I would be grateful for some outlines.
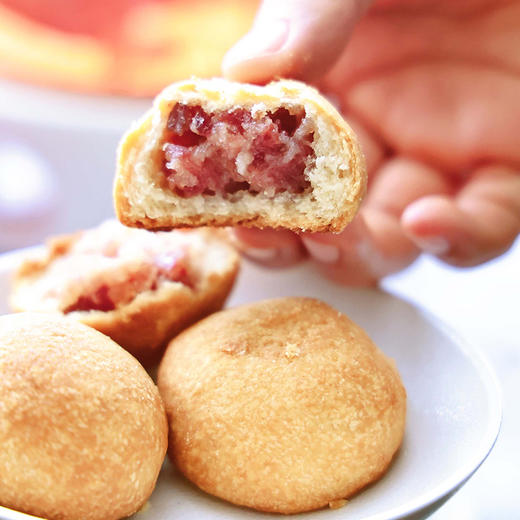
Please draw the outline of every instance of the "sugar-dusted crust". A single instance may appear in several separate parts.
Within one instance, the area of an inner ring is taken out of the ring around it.
[[[153,108],[138,121],[123,138],[119,148],[117,172],[114,189],[115,208],[119,220],[126,225],[151,229],[163,229],[179,227],[212,226],[282,227],[298,231],[341,231],[355,215],[366,189],[366,174],[365,163],[356,136],[333,106],[314,89],[300,82],[285,80],[276,81],[264,87],[231,82],[221,79],[202,80],[194,79],[169,85],[155,100]],[[315,163],[307,165],[304,174],[312,189],[309,193],[299,194],[283,193],[270,197],[262,193],[254,195],[241,191],[226,199],[219,196],[200,195],[186,199],[161,186],[161,167],[162,136],[171,107],[180,100],[184,103],[201,105],[207,112],[216,112],[236,107],[253,108],[260,112],[273,111],[280,107],[303,106],[314,127],[313,149],[316,157]]]
[[[154,488],[167,449],[167,423],[164,408],[156,386],[139,363],[109,338],[74,320],[44,313],[21,313],[0,316],[0,505],[51,520],[117,520],[135,513],[146,503]]]
[[[294,513],[316,509],[345,498],[377,479],[386,471],[403,438],[406,410],[406,394],[395,365],[372,342],[363,330],[345,316],[319,300],[303,298],[285,298],[255,303],[216,313],[189,328],[171,342],[159,366],[158,385],[169,419],[169,456],[183,473],[201,489],[234,503],[269,512]]]
[[[166,344],[170,339],[190,324],[222,307],[233,286],[239,267],[239,256],[228,241],[227,230],[200,229],[174,232],[188,235],[191,242],[187,260],[196,274],[196,286],[191,288],[181,283],[170,282],[161,284],[158,289],[138,294],[132,301],[111,311],[105,312],[96,310],[70,312],[69,316],[106,334],[147,366],[158,362]],[[51,239],[45,249],[24,261],[13,277],[10,299],[11,307],[16,311],[58,311],[35,297],[34,284],[46,275],[48,266],[57,259],[66,255],[73,244],[81,237],[81,232]],[[147,231],[124,228],[117,224],[122,230],[114,229],[115,233],[123,232],[129,241]]]

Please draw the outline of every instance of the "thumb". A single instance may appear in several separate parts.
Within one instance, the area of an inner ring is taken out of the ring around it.
[[[223,74],[230,79],[258,83],[264,83],[275,77],[288,77],[306,80],[312,80],[324,74],[334,63],[344,48],[355,24],[372,1],[369,0],[263,0],[252,28],[225,56],[222,65]]]

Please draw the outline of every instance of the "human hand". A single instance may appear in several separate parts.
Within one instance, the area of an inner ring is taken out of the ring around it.
[[[225,57],[222,70],[229,79],[263,83],[277,76],[292,77],[313,82],[335,102],[359,136],[366,156],[369,176],[368,194],[357,217],[341,234],[295,234],[285,231],[239,229],[236,233],[248,255],[268,265],[290,265],[309,254],[327,275],[349,285],[367,285],[410,264],[422,252],[433,254],[448,263],[459,266],[475,265],[496,257],[508,249],[520,231],[520,59],[518,36],[520,32],[520,1],[470,0],[455,3],[450,0],[380,0],[356,23],[370,3],[365,1],[264,0],[251,31]]]

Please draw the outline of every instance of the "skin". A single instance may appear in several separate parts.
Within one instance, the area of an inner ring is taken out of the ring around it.
[[[294,234],[286,231],[238,229],[236,233],[247,255],[268,265],[290,265],[309,256],[327,276],[348,285],[373,285],[382,277],[405,268],[422,253],[429,253],[454,266],[473,266],[499,256],[511,246],[520,230],[520,0],[382,0],[374,3],[358,1],[266,0],[261,6],[251,31],[229,51],[223,62],[223,72],[229,79],[263,83],[281,75],[313,82],[336,103],[361,140],[368,166],[369,188],[360,213],[341,234]]]

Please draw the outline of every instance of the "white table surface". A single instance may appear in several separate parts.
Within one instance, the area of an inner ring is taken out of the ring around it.
[[[465,486],[436,513],[432,516],[432,520],[520,519],[520,408],[518,401],[520,394],[520,239],[512,249],[500,258],[476,268],[460,269],[444,266],[435,260],[427,257],[419,259],[414,265],[405,271],[386,279],[382,285],[389,291],[421,306],[435,315],[483,352],[494,369],[502,386],[504,411],[501,432],[494,449],[487,460]]]

